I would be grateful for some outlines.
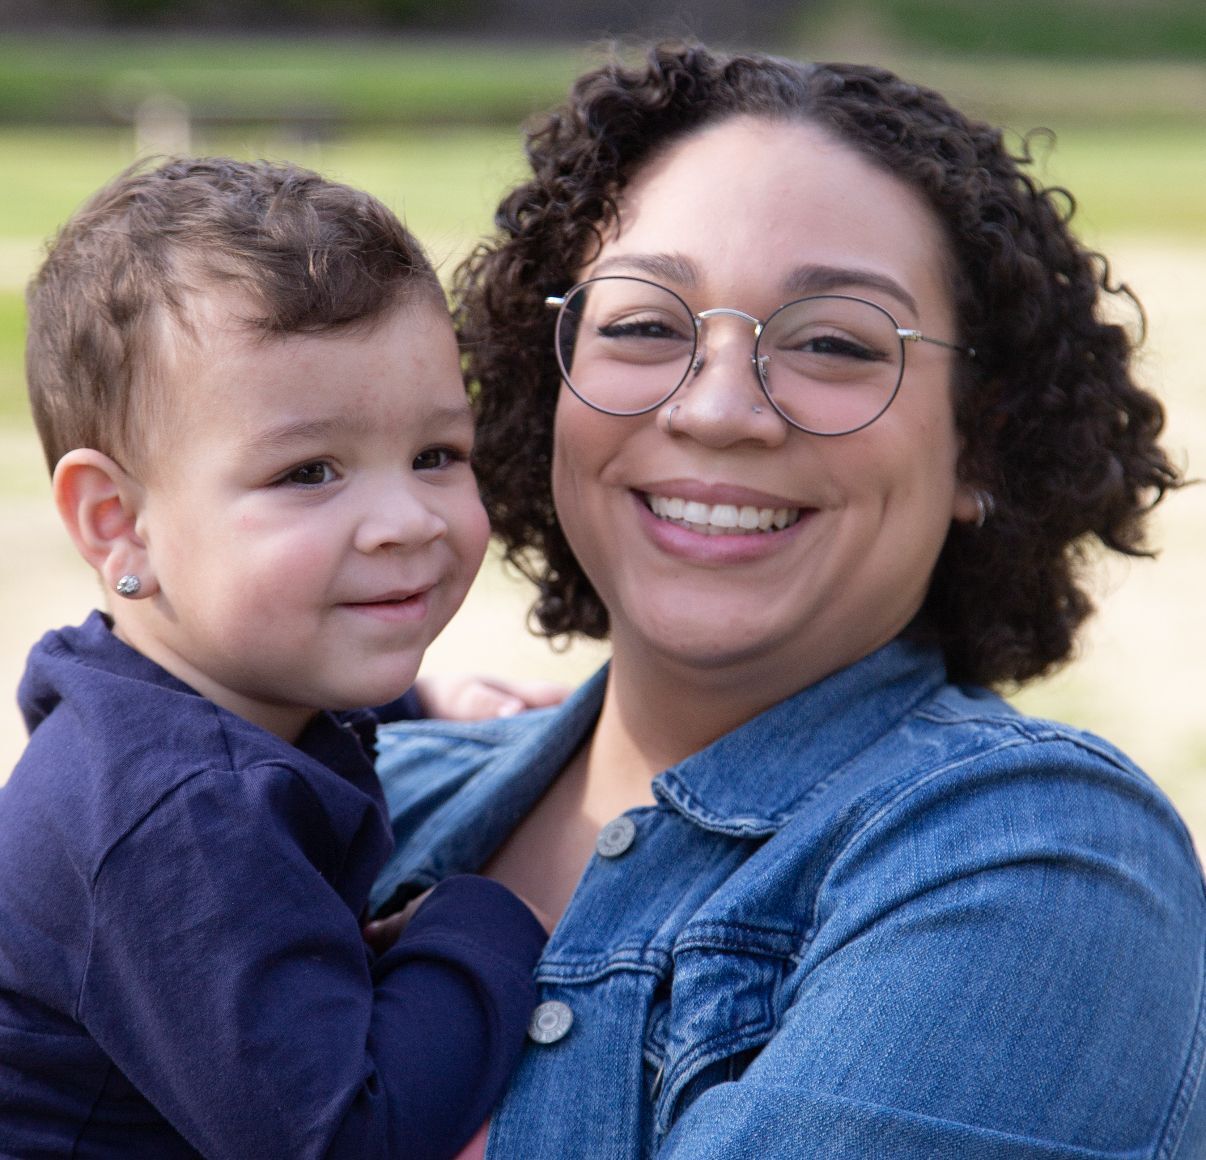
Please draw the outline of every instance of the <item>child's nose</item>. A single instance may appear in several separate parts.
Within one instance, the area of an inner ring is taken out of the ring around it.
[[[399,487],[379,488],[358,524],[355,543],[357,550],[367,553],[398,547],[409,548],[418,547],[444,537],[448,530],[445,520],[411,486]]]

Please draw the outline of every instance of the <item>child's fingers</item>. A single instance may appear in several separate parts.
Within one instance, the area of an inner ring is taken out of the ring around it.
[[[569,692],[569,687],[559,683],[540,680],[454,675],[424,675],[415,684],[425,713],[430,717],[457,720],[474,720],[512,716],[527,709],[559,704]]]
[[[362,928],[362,937],[377,955],[384,954],[394,943],[406,925],[407,915],[403,911],[383,919],[369,922]]]
[[[522,704],[524,708],[535,708],[553,706],[561,703],[569,694],[571,687],[562,683],[533,679],[506,679],[490,678],[500,691],[508,693]]]
[[[471,677],[459,694],[457,705],[461,719],[473,720],[516,715],[527,707],[521,698],[488,680]]]
[[[403,909],[382,919],[369,921],[362,929],[362,936],[364,940],[376,954],[381,955],[390,949],[419,907],[431,892],[427,890],[407,903]]]

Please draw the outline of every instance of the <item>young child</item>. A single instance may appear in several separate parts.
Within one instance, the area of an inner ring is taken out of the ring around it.
[[[152,171],[130,170],[96,195],[61,232],[29,290],[28,380],[62,521],[108,593],[108,612],[47,636],[33,649],[19,695],[32,738],[0,798],[0,1155],[171,1158],[437,1157],[454,1155],[484,1119],[517,1058],[534,1001],[530,975],[545,933],[520,900],[486,879],[452,878],[430,894],[393,947],[375,955],[360,936],[368,890],[392,843],[382,796],[372,766],[372,716],[344,710],[391,701],[412,683],[424,650],[462,601],[483,554],[488,528],[468,462],[474,433],[452,330],[436,275],[412,237],[374,198],[288,165],[176,159]]]

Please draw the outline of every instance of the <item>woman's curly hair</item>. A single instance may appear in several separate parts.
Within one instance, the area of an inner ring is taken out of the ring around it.
[[[801,64],[761,55],[718,55],[698,45],[659,44],[635,67],[615,60],[578,78],[567,101],[530,132],[527,151],[533,175],[504,198],[495,217],[499,236],[475,250],[456,274],[457,315],[479,414],[477,462],[487,508],[509,559],[539,587],[535,616],[545,635],[607,635],[608,614],[571,551],[556,518],[550,486],[553,419],[559,381],[546,296],[564,292],[597,249],[624,187],[648,160],[694,131],[738,114],[814,123],[919,192],[943,227],[949,246],[960,340],[976,350],[956,386],[956,421],[962,440],[961,477],[992,495],[996,510],[982,528],[954,524],[937,564],[927,599],[911,630],[942,647],[951,679],[991,685],[1023,682],[1068,660],[1077,629],[1094,608],[1082,580],[1092,543],[1129,555],[1144,555],[1146,515],[1163,494],[1183,481],[1156,441],[1164,423],[1161,404],[1132,381],[1129,366],[1136,338],[1101,314],[1105,295],[1121,296],[1143,317],[1127,288],[1112,285],[1106,259],[1081,247],[1067,226],[1075,203],[1064,189],[1044,189],[1022,169],[1030,157],[1012,155],[997,128],[967,119],[938,94],[877,68],[837,64]]]

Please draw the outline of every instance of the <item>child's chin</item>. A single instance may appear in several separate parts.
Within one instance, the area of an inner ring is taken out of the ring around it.
[[[408,672],[397,678],[359,684],[353,689],[344,689],[337,703],[327,704],[325,708],[337,711],[346,711],[389,704],[402,696],[414,685],[418,672]]]

